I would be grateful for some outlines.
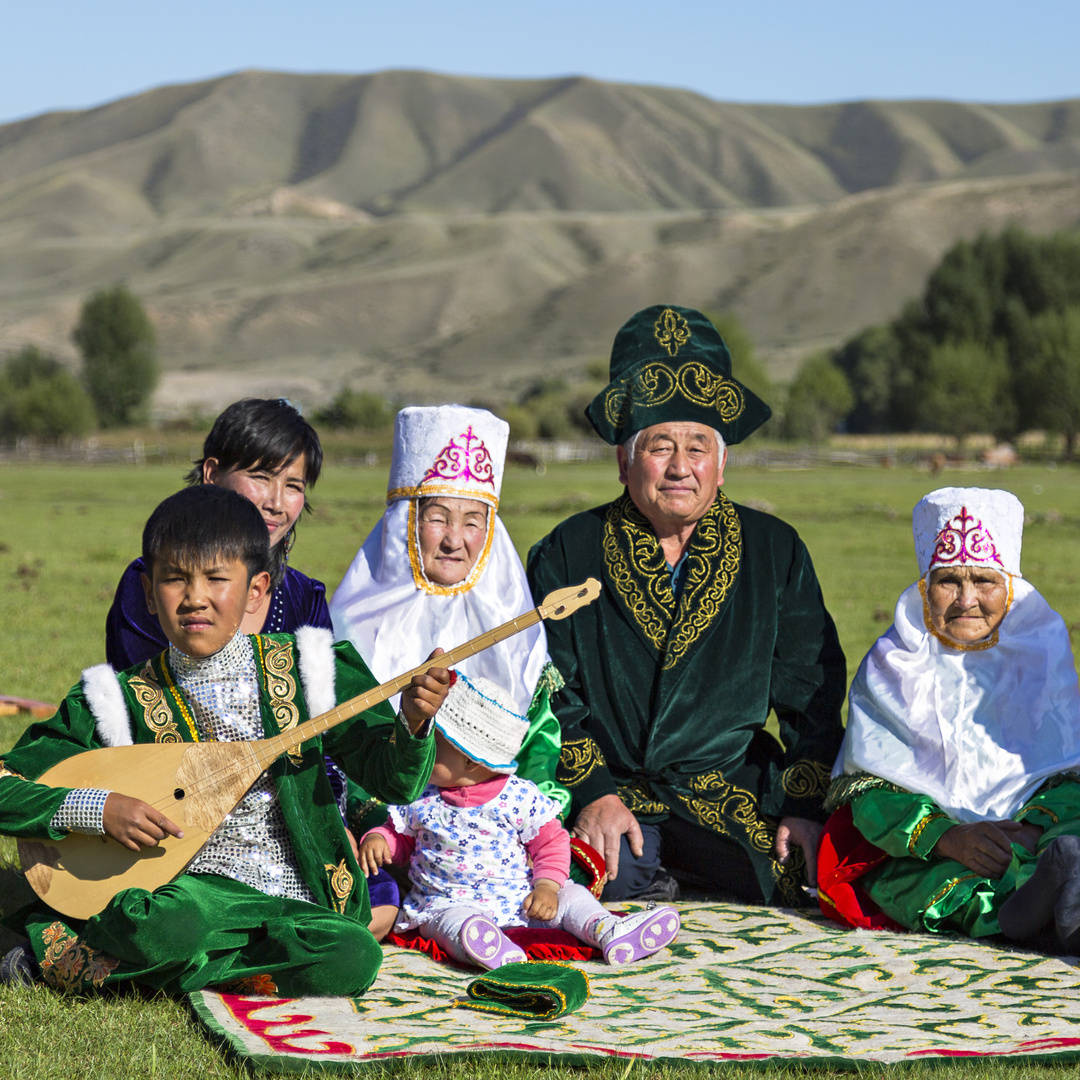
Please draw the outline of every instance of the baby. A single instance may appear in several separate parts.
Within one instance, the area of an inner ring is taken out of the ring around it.
[[[570,836],[558,821],[558,807],[531,782],[515,776],[515,758],[529,723],[510,708],[506,693],[490,680],[451,673],[453,684],[435,719],[436,757],[428,786],[413,804],[390,807],[388,823],[363,835],[358,862],[367,876],[389,863],[408,864],[411,887],[396,923],[398,932],[416,928],[456,959],[490,969],[527,958],[523,950],[503,933],[503,926],[561,928],[601,950],[608,964],[620,964],[646,957],[673,942],[681,925],[676,909],[665,906],[619,918],[605,909],[585,887],[569,881]]]

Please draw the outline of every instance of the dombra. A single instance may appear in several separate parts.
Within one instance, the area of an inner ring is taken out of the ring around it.
[[[20,839],[17,850],[29,885],[44,902],[63,915],[85,919],[101,911],[118,892],[128,888],[156,889],[180,874],[264,770],[280,755],[407,688],[413,677],[435,667],[449,667],[545,619],[560,620],[592,602],[600,593],[600,582],[591,577],[579,585],[553,591],[535,608],[280,735],[256,741],[147,744],[90,750],[63,760],[36,779],[38,783],[56,787],[95,787],[122,791],[159,809],[184,830],[183,838],[167,836],[156,845],[133,852],[109,837],[72,834],[59,841]]]

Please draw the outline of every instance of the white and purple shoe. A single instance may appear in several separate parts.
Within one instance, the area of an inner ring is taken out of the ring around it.
[[[619,918],[605,919],[597,926],[598,945],[602,949],[605,962],[611,965],[619,965],[635,961],[651,955],[669,945],[676,937],[681,926],[680,917],[676,909],[669,906],[661,906]]]
[[[506,936],[500,928],[489,918],[481,914],[468,917],[462,924],[460,934],[460,943],[467,956],[480,967],[491,970],[512,962],[526,962],[527,957],[524,951]]]

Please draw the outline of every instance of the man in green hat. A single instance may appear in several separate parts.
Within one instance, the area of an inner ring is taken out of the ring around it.
[[[562,522],[529,552],[528,573],[534,597],[593,575],[605,585],[598,602],[547,628],[550,656],[567,683],[552,700],[564,738],[558,776],[573,794],[574,832],[602,852],[609,868],[605,899],[672,894],[669,869],[677,880],[746,901],[797,904],[806,899],[801,884],[813,877],[824,793],[842,735],[840,711],[846,684],[844,658],[805,546],[791,527],[773,516],[732,503],[722,491],[727,444],[739,442],[769,418],[770,408],[732,376],[731,356],[715,327],[697,310],[660,304],[636,313],[615,335],[608,385],[586,408],[600,437],[616,446],[622,496]],[[764,729],[771,710],[777,717],[780,741]]]

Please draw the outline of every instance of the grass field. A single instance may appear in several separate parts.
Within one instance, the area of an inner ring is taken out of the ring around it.
[[[875,637],[889,625],[896,596],[916,575],[910,527],[910,507],[929,489],[949,483],[1007,487],[1020,497],[1028,511],[1022,569],[1068,622],[1076,646],[1080,641],[1080,476],[1074,468],[1026,465],[1003,472],[950,469],[934,477],[915,468],[742,469],[734,458],[725,488],[734,499],[775,513],[794,524],[808,544],[849,660],[849,675]],[[0,693],[57,701],[76,680],[81,669],[103,659],[104,618],[120,571],[137,552],[143,521],[159,499],[179,486],[182,463],[131,466],[0,465]],[[0,988],[0,1076],[14,1078],[196,1076],[210,1080],[248,1074],[219,1054],[177,1000],[131,996],[73,1002],[40,988],[16,991]],[[329,465],[313,495],[316,511],[304,524],[292,559],[299,568],[333,587],[382,510],[386,471],[385,464],[370,468]],[[568,514],[608,499],[617,492],[613,465],[551,466],[544,475],[512,468],[504,481],[502,515],[523,556],[533,541]],[[458,1063],[436,1068],[404,1063],[390,1070],[401,1077],[535,1077],[537,1067]],[[12,868],[14,845],[5,839],[0,845],[0,910],[8,914],[23,901],[25,886]],[[966,1077],[1066,1073],[1062,1067],[992,1063],[952,1065]],[[646,1071],[624,1063],[587,1070],[591,1077],[614,1078]],[[9,747],[26,719],[0,717],[0,749]],[[701,1069],[649,1067],[650,1076],[697,1077]],[[568,1076],[579,1071],[553,1065],[543,1075]],[[707,1075],[726,1076],[740,1069],[711,1068]],[[921,1075],[935,1066],[902,1067]]]

